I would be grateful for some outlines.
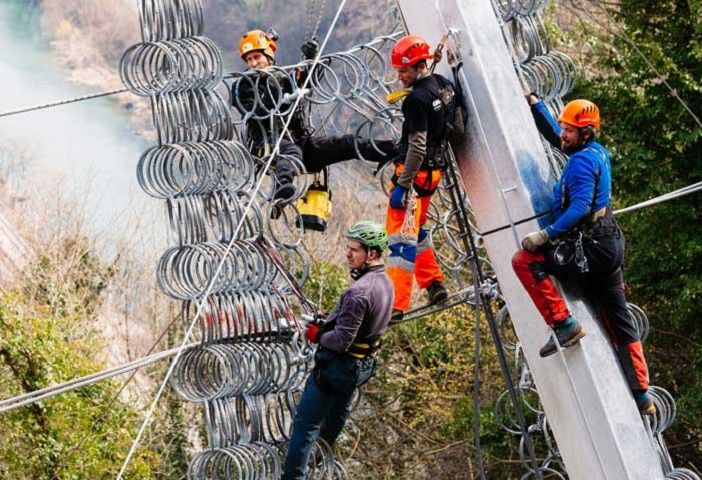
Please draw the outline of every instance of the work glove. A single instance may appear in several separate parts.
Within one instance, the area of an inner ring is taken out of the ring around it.
[[[528,251],[534,252],[549,241],[549,236],[545,230],[541,230],[539,231],[530,233],[523,238],[521,242],[521,247]]]
[[[405,208],[405,200],[408,189],[398,184],[394,186],[390,193],[390,198],[389,203],[392,208],[397,209],[401,209]]]
[[[319,50],[319,46],[318,42],[316,38],[312,38],[311,40],[307,41],[301,46],[301,50],[303,55],[305,59],[309,60],[313,60],[317,55]]]
[[[525,98],[530,106],[535,105],[540,99],[536,93],[532,91],[527,94],[525,94]]]
[[[319,342],[320,332],[320,326],[316,324],[312,323],[308,323],[305,333],[305,336],[310,343],[315,343],[315,344]]]

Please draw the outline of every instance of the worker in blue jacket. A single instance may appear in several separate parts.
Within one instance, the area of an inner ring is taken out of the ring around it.
[[[514,270],[548,325],[554,329],[557,340],[561,347],[571,346],[585,336],[585,330],[572,316],[566,304],[551,280],[550,275],[576,274],[585,284],[601,314],[616,349],[619,360],[640,412],[644,414],[654,414],[656,409],[648,392],[648,370],[635,320],[628,313],[622,269],[624,254],[624,238],[610,207],[612,181],[609,151],[595,140],[600,130],[599,107],[587,100],[574,100],[566,105],[556,121],[547,108],[533,93],[528,98],[537,127],[546,140],[569,155],[561,176],[553,187],[552,211],[555,221],[542,230],[528,234],[521,242],[522,248],[512,258]],[[540,350],[540,356],[546,357],[556,352],[557,348],[552,336]]]

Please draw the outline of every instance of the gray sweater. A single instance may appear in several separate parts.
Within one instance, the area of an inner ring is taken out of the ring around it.
[[[370,268],[346,290],[342,294],[338,302],[328,317],[326,325],[334,328],[322,334],[319,341],[321,346],[337,352],[346,352],[353,343],[362,342],[366,343],[375,341],[387,330],[391,317],[394,294],[392,285],[383,265],[378,265]]]

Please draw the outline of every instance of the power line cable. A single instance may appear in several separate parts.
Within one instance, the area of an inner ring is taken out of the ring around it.
[[[67,456],[79,449],[94,431],[95,427],[101,424],[106,419],[109,412],[113,406],[117,401],[121,394],[136,376],[137,372],[142,367],[136,367],[108,403],[98,414],[94,416],[91,422],[91,431],[85,433],[75,445],[66,451],[62,453],[62,456]],[[181,313],[173,318],[154,342],[145,355],[148,357],[175,323],[175,322],[183,317],[184,311],[181,309]],[[168,358],[163,357],[158,360]],[[58,480],[56,476],[53,480]],[[196,342],[191,345],[195,346]]]
[[[117,89],[80,96],[52,102],[30,106],[0,113],[0,118],[50,108],[79,102],[118,94],[128,92],[128,88],[120,88],[122,89]]]
[[[702,190],[702,182],[699,182],[662,195],[636,204],[631,206],[614,211],[614,215],[630,212],[651,206],[688,195]]]
[[[73,379],[69,381],[0,401],[0,414],[49,398],[108,379],[130,372],[159,361],[173,355],[177,352],[178,348],[168,349],[127,363],[85,376]],[[187,347],[192,347],[200,344],[195,342],[187,345]]]

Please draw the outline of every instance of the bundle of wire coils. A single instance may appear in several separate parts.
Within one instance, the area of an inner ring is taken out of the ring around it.
[[[187,475],[192,479],[279,479],[297,397],[311,367],[311,350],[300,334],[299,312],[303,311],[297,281],[303,281],[308,268],[307,257],[292,240],[280,244],[276,238],[290,239],[284,235],[268,236],[266,206],[272,191],[256,191],[257,180],[266,173],[260,167],[265,160],[252,156],[237,138],[228,102],[216,89],[223,82],[222,57],[214,42],[202,36],[202,6],[200,0],[143,0],[139,2],[142,42],[128,48],[119,62],[122,81],[132,93],[150,98],[158,143],[144,151],[137,165],[137,181],[147,194],[164,201],[173,242],[158,261],[157,280],[164,294],[183,303],[183,318],[198,323],[200,344],[183,352],[169,380],[174,390],[186,400],[202,404],[209,447],[192,458]],[[312,469],[345,478],[342,467],[336,463],[329,447],[320,441]]]

